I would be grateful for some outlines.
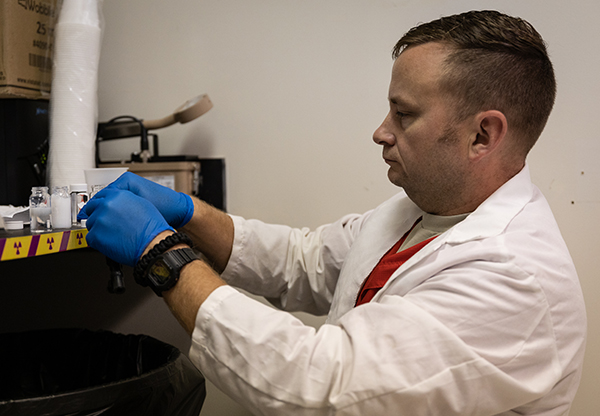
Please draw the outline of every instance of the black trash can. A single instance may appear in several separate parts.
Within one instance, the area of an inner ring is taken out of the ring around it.
[[[206,395],[204,378],[187,357],[174,347],[146,335],[126,335],[105,331],[92,331],[80,329],[55,329],[17,333],[0,334],[0,415],[67,415],[71,416],[98,415],[106,416],[123,415],[198,416]]]

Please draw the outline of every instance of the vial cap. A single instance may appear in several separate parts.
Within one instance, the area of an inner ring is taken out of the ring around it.
[[[16,220],[10,221],[5,220],[5,229],[8,230],[19,230],[24,228],[23,221]]]
[[[70,187],[71,192],[87,192],[87,184],[71,184]]]

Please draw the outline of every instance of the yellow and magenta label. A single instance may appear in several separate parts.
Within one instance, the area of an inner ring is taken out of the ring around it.
[[[16,237],[0,238],[0,261],[31,257],[60,252],[87,247],[87,243],[85,237],[87,233],[87,229],[79,229],[70,231],[46,233],[36,235],[22,236]]]

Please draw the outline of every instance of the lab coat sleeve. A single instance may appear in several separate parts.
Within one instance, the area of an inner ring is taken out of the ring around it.
[[[498,415],[541,397],[555,385],[561,376],[547,305],[544,297],[533,277],[523,273],[508,276],[505,271],[474,262],[442,272],[426,287],[405,296],[383,295],[379,300],[353,309],[341,318],[336,325],[323,325],[318,331],[303,324],[291,315],[259,303],[226,286],[217,289],[199,309],[189,357],[214,384],[244,406],[259,415],[335,415],[398,414],[415,416],[426,415]]]
[[[320,227],[313,231],[306,228],[298,229],[280,225],[266,224],[257,220],[248,220],[232,215],[235,230],[233,250],[227,266],[221,277],[229,284],[266,298],[277,307],[289,311],[302,311],[318,315],[326,314],[329,309],[341,266],[352,244],[362,225],[370,214],[361,215],[353,214],[346,216],[334,223]]]

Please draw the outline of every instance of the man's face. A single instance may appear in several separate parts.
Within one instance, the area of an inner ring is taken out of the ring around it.
[[[441,91],[439,83],[442,73],[442,64],[448,50],[435,42],[422,45],[411,47],[402,52],[394,63],[389,91],[390,111],[380,127],[375,132],[373,138],[376,143],[383,146],[383,158],[389,166],[388,176],[391,182],[403,188],[411,199],[423,210],[444,216],[449,204],[465,186],[467,156],[469,148],[464,122],[458,123],[454,120],[452,102]]]

